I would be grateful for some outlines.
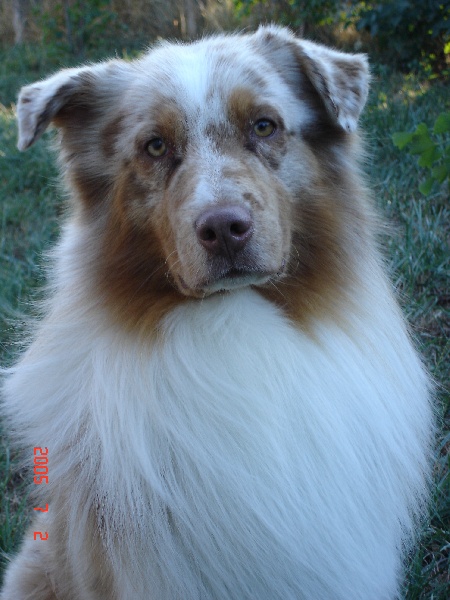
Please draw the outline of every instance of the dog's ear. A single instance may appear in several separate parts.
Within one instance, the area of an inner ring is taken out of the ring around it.
[[[356,130],[358,119],[367,99],[370,78],[367,57],[362,54],[352,54],[336,51],[312,42],[296,38],[289,30],[275,26],[269,26],[260,28],[255,34],[262,50],[268,59],[274,61],[280,73],[291,84],[300,79],[294,75],[297,69],[307,77],[320,98],[331,119],[342,129],[350,132]]]
[[[80,85],[80,75],[84,73],[82,69],[67,69],[43,81],[23,87],[19,95],[17,107],[17,114],[19,134],[18,145],[19,150],[24,151],[39,139],[55,116],[77,91]]]
[[[124,69],[124,63],[119,60],[90,67],[65,69],[45,80],[23,87],[19,95],[17,107],[17,114],[19,134],[18,143],[18,149],[22,151],[27,149],[39,139],[51,122],[60,127],[78,118],[81,127],[94,112],[98,113],[104,101],[105,94],[113,98],[115,91],[115,82],[120,71]]]
[[[298,41],[299,57],[306,74],[321,97],[329,114],[337,123],[343,129],[350,132],[356,129],[359,117],[367,99],[369,87],[369,71],[367,57],[362,54],[351,54],[339,52],[307,41]]]

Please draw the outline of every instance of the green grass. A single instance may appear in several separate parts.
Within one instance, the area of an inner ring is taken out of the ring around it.
[[[366,168],[380,210],[390,225],[389,232],[381,240],[391,267],[393,279],[430,372],[439,384],[439,409],[441,429],[435,471],[436,482],[429,520],[410,562],[405,588],[405,599],[447,600],[450,596],[449,554],[450,550],[450,398],[447,386],[450,367],[450,252],[448,244],[450,237],[450,208],[447,188],[435,188],[427,199],[418,192],[418,184],[425,175],[417,165],[416,159],[396,149],[391,140],[392,132],[410,130],[422,121],[431,126],[438,114],[448,107],[448,87],[423,83],[413,76],[405,77],[380,68],[375,71],[371,95],[363,120],[363,127],[366,131],[369,153]],[[14,50],[0,56],[0,119],[0,364],[9,364],[15,351],[16,328],[23,322],[22,314],[34,312],[30,302],[43,282],[41,253],[50,247],[57,235],[61,198],[53,156],[45,143],[40,143],[23,155],[16,150],[16,128],[11,105],[21,84],[35,80],[60,66],[59,59],[27,48],[21,53]],[[0,550],[7,553],[17,547],[29,512],[24,501],[24,483],[21,473],[13,475],[14,457],[10,456],[7,443],[3,435],[0,439]]]
[[[412,76],[405,77],[380,70],[374,78],[372,91],[362,125],[367,130],[370,155],[367,167],[377,204],[391,226],[388,234],[382,239],[391,267],[393,280],[399,292],[400,299],[428,368],[438,384],[438,403],[440,422],[440,431],[435,469],[435,486],[429,521],[410,563],[405,589],[405,597],[409,600],[447,600],[450,596],[450,405],[449,382],[450,362],[450,206],[447,187],[435,187],[434,192],[425,198],[418,190],[418,185],[427,175],[418,167],[416,158],[396,148],[390,139],[393,132],[414,129],[419,122],[426,122],[431,127],[440,112],[449,108],[448,87],[422,83]]]

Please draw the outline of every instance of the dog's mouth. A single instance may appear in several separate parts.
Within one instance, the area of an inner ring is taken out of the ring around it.
[[[278,270],[274,271],[270,271],[232,267],[213,277],[206,279],[194,288],[188,286],[180,275],[177,279],[179,284],[180,290],[186,295],[197,297],[203,297],[222,292],[230,291],[241,288],[253,286],[260,286],[272,281],[279,279],[284,273],[286,268],[286,262],[284,259]]]
[[[201,287],[204,294],[209,295],[223,291],[230,291],[236,289],[253,285],[260,285],[267,282],[273,274],[261,272],[251,272],[241,269],[237,269],[233,268],[221,276],[211,281],[205,282]]]

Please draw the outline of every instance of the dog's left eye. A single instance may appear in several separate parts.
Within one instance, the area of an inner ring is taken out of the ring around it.
[[[154,138],[147,143],[146,150],[149,155],[155,158],[163,157],[167,152],[167,146],[163,139],[158,137]]]
[[[259,137],[267,137],[273,134],[276,128],[275,123],[269,119],[260,119],[254,124],[253,129],[254,133]]]

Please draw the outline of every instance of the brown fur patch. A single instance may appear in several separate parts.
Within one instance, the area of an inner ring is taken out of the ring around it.
[[[172,283],[161,241],[170,234],[162,226],[162,221],[149,207],[147,219],[134,219],[132,203],[140,200],[144,203],[146,192],[145,187],[138,182],[134,173],[130,171],[123,174],[116,187],[113,202],[104,232],[102,234],[101,253],[96,270],[99,291],[114,320],[123,324],[128,328],[137,329],[148,334],[154,333],[161,319],[175,306],[184,300],[183,296],[177,291]]]
[[[333,64],[337,71],[342,73],[345,78],[344,82],[344,86],[347,87],[350,80],[359,79],[361,75],[361,67],[360,62],[353,59],[352,61],[346,60],[342,60],[335,58],[333,60]]]
[[[182,110],[182,106],[177,103],[175,99],[161,95],[160,97],[156,96],[153,100],[152,107],[147,114],[142,115],[142,123],[151,123],[152,131],[145,132],[141,135],[148,137],[160,137],[173,146],[181,150],[185,148],[186,142],[186,129],[187,119]],[[150,140],[142,138],[144,142]]]
[[[303,326],[308,326],[313,318],[326,316],[340,320],[343,305],[348,302],[348,291],[353,282],[355,260],[364,260],[370,226],[364,210],[354,198],[365,193],[350,176],[336,169],[336,165],[330,164],[322,167],[317,174],[317,179],[311,189],[304,191],[295,204],[292,217],[293,230],[290,259],[286,271],[286,275],[278,281],[260,288],[261,294],[281,307],[291,319]]]
[[[258,102],[257,97],[248,88],[236,88],[230,95],[228,101],[228,113],[231,121],[236,124],[244,140],[244,147],[248,150],[255,152],[266,159],[271,168],[275,170],[279,168],[282,157],[286,151],[286,138],[287,136],[283,120],[276,110],[272,106]],[[252,128],[259,119],[268,119],[274,122],[276,126],[274,134],[266,138],[257,137]]]
[[[227,104],[228,108],[228,113],[230,120],[236,124],[240,131],[247,131],[250,120],[255,118],[255,110],[258,104],[257,98],[255,93],[246,87],[236,88],[230,93]]]
[[[115,145],[123,130],[124,124],[124,115],[120,114],[112,120],[104,127],[100,137],[101,139],[101,146],[104,156],[108,159],[113,158],[115,151]]]

